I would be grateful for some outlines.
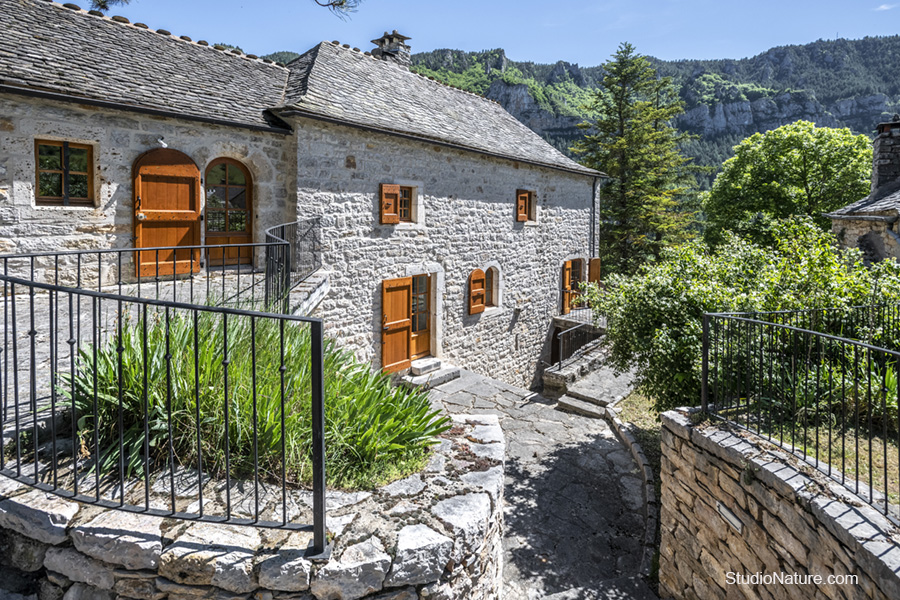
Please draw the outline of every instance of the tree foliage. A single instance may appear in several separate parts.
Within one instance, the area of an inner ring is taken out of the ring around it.
[[[648,59],[636,53],[633,46],[624,42],[604,67],[603,87],[594,93],[592,102],[587,108],[595,116],[580,126],[586,131],[585,137],[574,145],[573,150],[582,156],[583,164],[604,172],[611,178],[600,191],[599,220],[599,255],[610,272],[631,273],[648,258],[658,258],[662,247],[673,242],[682,241],[688,218],[682,201],[689,191],[688,159],[680,153],[679,146],[688,137],[671,126],[672,119],[684,110],[670,78],[658,78]]]
[[[848,129],[817,128],[812,122],[798,121],[761,134],[754,134],[734,147],[735,155],[724,163],[704,204],[708,222],[707,240],[713,243],[721,242],[723,230],[731,230],[758,243],[772,243],[771,225],[774,220],[799,215],[809,216],[823,228],[828,228],[829,219],[821,215],[860,199],[868,193],[871,174],[872,152],[868,138],[863,135],[855,135]]]
[[[125,5],[129,4],[131,0],[91,0],[91,9],[105,12],[109,10],[112,6],[119,5]]]
[[[900,302],[900,265],[894,261],[883,261],[869,268],[864,265],[858,249],[839,250],[832,235],[819,229],[809,218],[796,218],[778,223],[774,231],[775,248],[760,247],[729,233],[721,246],[713,251],[699,241],[665,250],[663,262],[643,266],[634,276],[614,275],[606,280],[606,289],[601,292],[594,284],[588,287],[586,297],[595,314],[607,316],[607,341],[613,366],[620,371],[635,369],[637,386],[662,410],[678,406],[697,405],[700,400],[702,344],[702,316],[704,312],[765,311],[835,307]]]

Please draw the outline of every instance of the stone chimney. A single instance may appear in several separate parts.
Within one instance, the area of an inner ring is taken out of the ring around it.
[[[381,38],[372,41],[377,47],[372,52],[373,55],[383,60],[393,62],[401,66],[408,68],[411,63],[410,46],[405,43],[409,38],[398,33],[396,29],[391,33],[385,32]]]
[[[885,185],[896,182],[900,182],[900,114],[895,114],[890,122],[882,123],[877,126],[874,143],[872,184],[871,191],[873,192]]]

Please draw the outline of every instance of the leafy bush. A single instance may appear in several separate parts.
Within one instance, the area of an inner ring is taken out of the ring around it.
[[[796,219],[776,224],[774,231],[776,248],[760,248],[729,233],[721,246],[712,251],[699,242],[666,250],[663,262],[644,266],[635,276],[611,276],[602,292],[595,286],[588,286],[586,296],[595,314],[607,315],[607,338],[612,364],[619,370],[636,369],[636,385],[661,411],[678,406],[699,404],[701,384],[702,334],[703,312],[766,311],[849,306],[900,302],[900,265],[893,261],[884,261],[869,268],[864,265],[858,250],[838,250],[831,234],[821,231],[810,219]]]
[[[199,311],[195,317],[189,313],[157,314],[144,321],[122,323],[122,331],[95,350],[88,346],[79,353],[75,377],[64,376],[60,391],[74,401],[78,417],[78,433],[83,450],[94,455],[95,431],[98,437],[101,473],[118,466],[119,373],[117,347],[121,343],[124,462],[128,475],[142,471],[144,456],[144,413],[148,414],[148,458],[154,466],[170,461],[170,445],[176,461],[186,465],[197,465],[198,443],[204,470],[217,475],[225,471],[226,438],[232,475],[251,475],[256,451],[262,475],[279,478],[283,466],[289,481],[300,482],[311,480],[311,340],[308,325],[229,315],[226,322],[221,314]],[[324,361],[326,470],[331,486],[365,488],[419,467],[435,436],[448,429],[448,419],[430,408],[427,393],[392,387],[388,377],[357,361],[349,351],[339,349],[333,340],[326,339]],[[225,396],[226,348],[228,397]],[[253,424],[257,424],[255,442]]]

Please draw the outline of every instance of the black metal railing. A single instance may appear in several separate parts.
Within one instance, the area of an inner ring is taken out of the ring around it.
[[[320,217],[307,220],[278,225],[266,230],[266,241],[269,245],[266,252],[267,273],[272,273],[273,277],[267,284],[266,291],[274,298],[286,298],[287,292],[312,274],[321,267]]]
[[[272,312],[285,288],[267,287],[270,280],[289,282],[282,272],[259,272],[252,266],[287,247],[286,243],[62,252],[0,257],[2,340],[0,347],[0,398],[3,419],[0,440],[0,475],[77,501],[133,512],[184,519],[313,531],[310,557],[326,557],[325,512],[323,321]]]
[[[591,342],[599,338],[602,334],[590,323],[581,323],[556,334],[559,351],[559,361],[556,366],[560,370],[568,363],[579,356],[579,351]]]
[[[760,313],[705,314],[703,320],[702,411],[739,426],[778,444],[833,478],[888,516],[897,518],[900,489],[900,389],[897,378],[900,373],[900,305],[888,305]]]

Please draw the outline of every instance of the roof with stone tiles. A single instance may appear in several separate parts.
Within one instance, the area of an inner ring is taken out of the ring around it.
[[[888,212],[900,212],[900,182],[895,182],[881,187],[873,193],[859,201],[832,212],[829,216],[843,216],[848,217],[856,215],[864,216],[879,215]]]
[[[339,121],[443,142],[462,147],[510,158],[591,174],[597,174],[565,156],[492,100],[431,80],[395,63],[387,61],[329,42],[322,42],[289,65],[291,73],[288,83],[285,108]]]
[[[4,40],[0,51],[0,82],[8,85],[60,93],[67,95],[224,121],[267,127],[273,124],[265,109],[282,104],[288,70],[282,66],[225,52],[162,33],[41,0],[0,0],[0,29]]]
[[[221,122],[258,127],[285,126],[273,115],[288,112],[429,140],[497,156],[592,175],[600,174],[569,159],[491,100],[430,80],[394,63],[329,42],[319,44],[286,67],[248,55],[225,51],[137,24],[45,0],[0,0],[0,27],[4,39],[0,51],[0,84],[6,88],[62,94],[68,97]]]

